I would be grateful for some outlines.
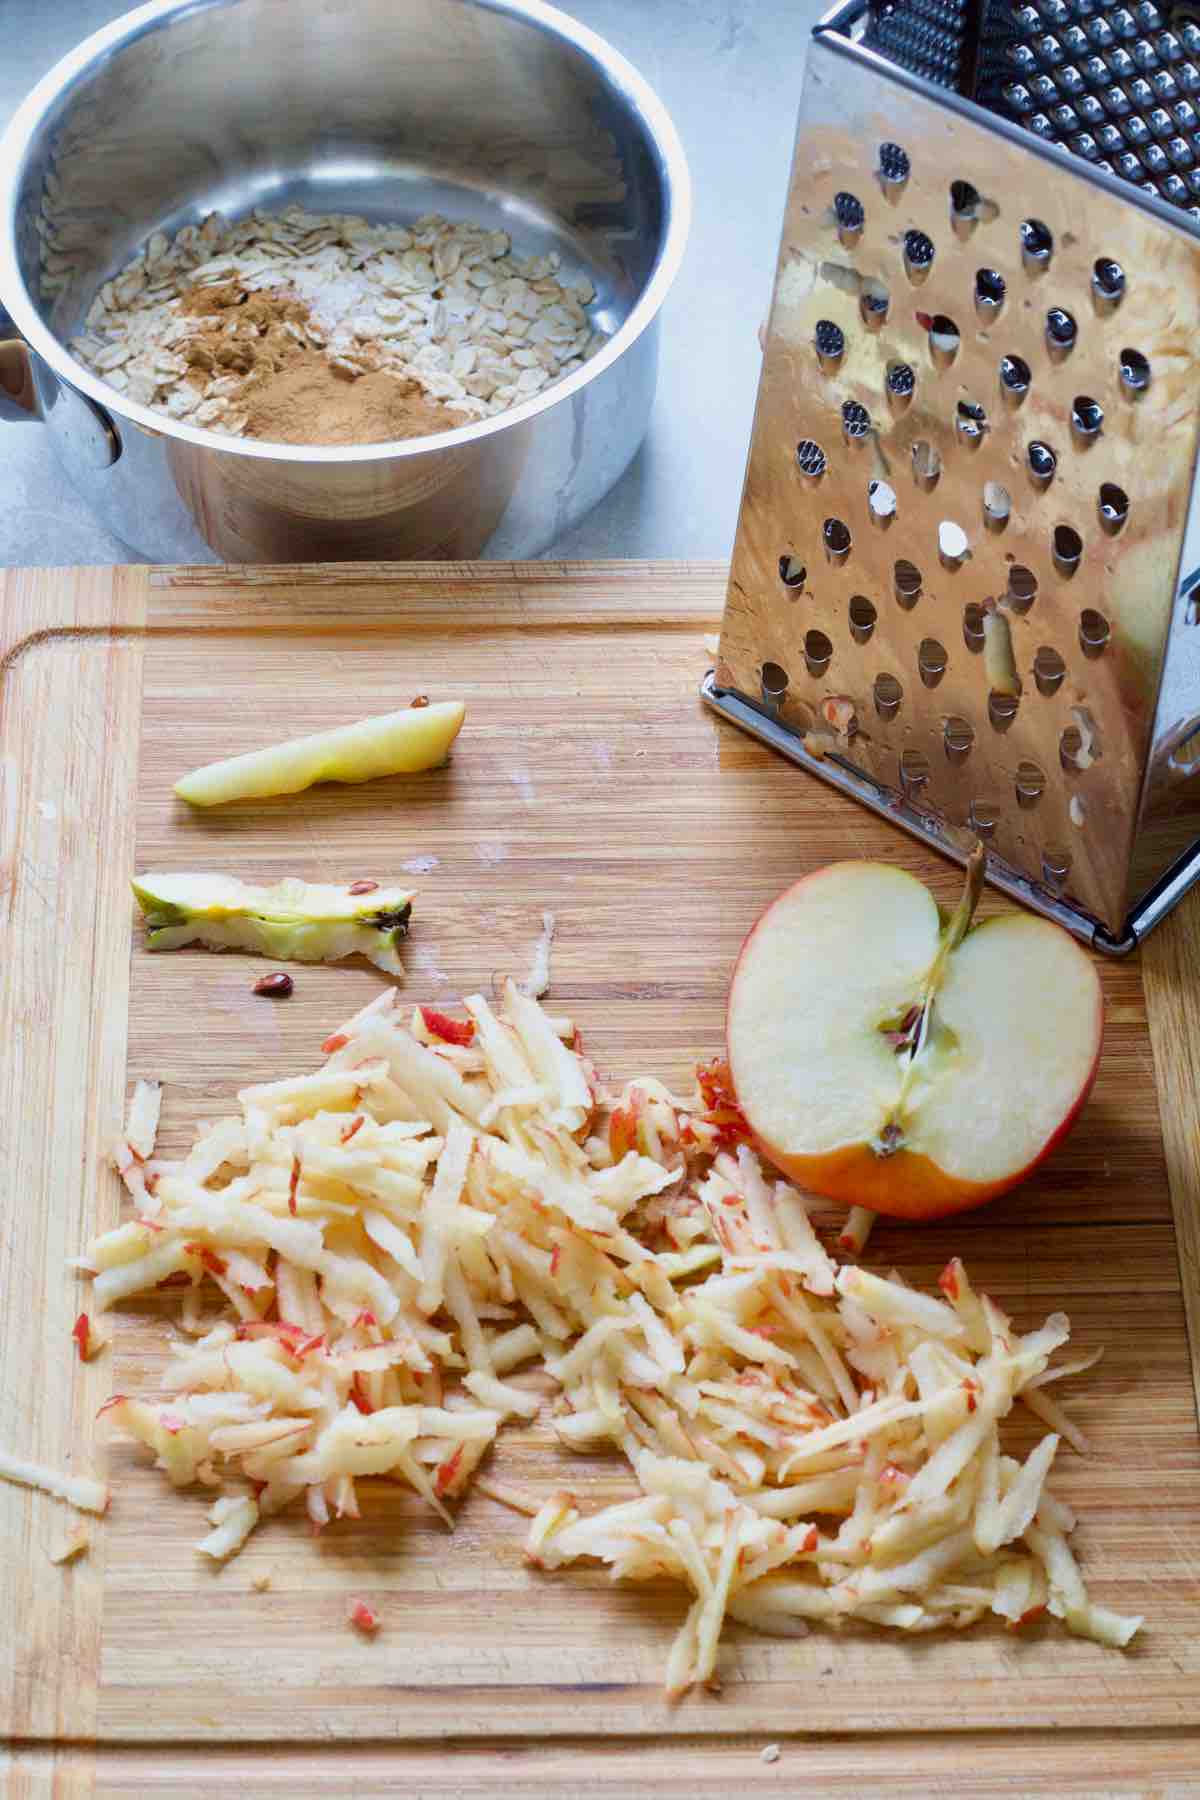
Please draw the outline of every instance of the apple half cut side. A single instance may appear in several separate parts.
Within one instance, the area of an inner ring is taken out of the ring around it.
[[[1104,1033],[1101,988],[1092,960],[1064,929],[1031,913],[1007,913],[970,925],[984,874],[982,853],[973,858],[963,902],[945,919],[922,882],[899,868],[867,861],[834,863],[801,880],[776,899],[749,933],[735,967],[727,1010],[728,1058],[737,1099],[763,1153],[793,1181],[813,1192],[899,1218],[935,1218],[977,1206],[1022,1181],[1066,1133],[1092,1088]]]

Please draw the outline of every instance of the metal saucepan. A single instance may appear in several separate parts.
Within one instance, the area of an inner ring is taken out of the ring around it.
[[[657,315],[683,255],[690,201],[687,167],[671,121],[645,81],[599,38],[540,0],[156,0],[90,37],[31,92],[0,142],[0,417],[43,420],[75,485],[112,531],[149,558],[165,559],[188,512],[220,556],[239,561],[535,555],[586,513],[623,473],[645,433],[656,380]],[[354,447],[306,447],[224,437],[134,404],[81,365],[66,348],[99,286],[134,256],[152,231],[289,203],[403,223],[431,210],[507,229],[522,254],[561,253],[564,267],[596,285],[595,323],[612,338],[581,370],[504,414],[433,437]]]

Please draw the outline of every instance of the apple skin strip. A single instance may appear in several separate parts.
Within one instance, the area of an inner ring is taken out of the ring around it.
[[[420,772],[443,764],[466,715],[464,703],[445,701],[368,718],[200,767],[176,782],[174,792],[193,806],[205,807],[243,798],[294,794],[320,781],[356,783],[391,774]]]

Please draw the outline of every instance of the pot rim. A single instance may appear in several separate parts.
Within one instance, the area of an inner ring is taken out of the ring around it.
[[[0,303],[26,342],[62,380],[91,397],[108,412],[151,433],[225,454],[309,465],[364,463],[410,457],[467,446],[525,423],[578,394],[620,358],[653,322],[679,270],[689,234],[692,205],[691,181],[684,151],[671,117],[651,85],[605,39],[544,0],[469,0],[477,8],[513,16],[577,49],[606,75],[645,128],[662,161],[667,225],[650,279],[632,311],[606,344],[580,370],[506,412],[447,431],[420,437],[349,446],[298,445],[234,437],[187,424],[126,398],[78,362],[44,322],[29,297],[16,254],[17,190],[29,146],[54,102],[104,56],[133,43],[178,15],[223,8],[230,0],[150,0],[84,39],[33,87],[0,137]]]

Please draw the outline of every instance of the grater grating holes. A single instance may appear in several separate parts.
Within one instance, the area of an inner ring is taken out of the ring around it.
[[[952,222],[976,223],[981,199],[977,190],[969,181],[958,179],[950,183],[949,196],[951,218]]]
[[[843,331],[834,321],[823,319],[817,322],[814,332],[814,347],[821,367],[828,372],[840,364],[845,350],[845,339]]]
[[[1059,746],[1060,763],[1064,771],[1071,774],[1079,773],[1085,765],[1082,760],[1084,742],[1082,733],[1078,726],[1072,725],[1065,728],[1060,735]]]
[[[982,502],[985,521],[989,528],[995,531],[1003,530],[1007,524],[1011,514],[1011,497],[1007,488],[997,481],[990,480],[984,484]]]
[[[1022,809],[1029,810],[1035,808],[1040,802],[1044,792],[1046,783],[1045,773],[1038,764],[1028,759],[1023,759],[1018,764],[1014,781],[1014,786],[1017,803]]]
[[[895,410],[902,411],[909,405],[915,388],[916,380],[915,373],[909,364],[901,362],[889,362],[886,373],[885,384],[889,402]]]
[[[974,745],[975,732],[968,720],[958,715],[950,715],[943,721],[943,743],[947,759],[955,766],[961,766],[967,759]]]
[[[1021,617],[1029,611],[1037,596],[1040,587],[1035,573],[1024,565],[1015,563],[1009,566],[1006,598],[1010,610]]]
[[[918,651],[918,670],[923,684],[930,689],[936,687],[944,677],[948,663],[948,655],[944,646],[936,639],[927,637],[921,641]]]
[[[1101,484],[1098,496],[1098,510],[1102,528],[1110,535],[1116,535],[1123,527],[1128,517],[1130,503],[1127,494],[1116,484],[1107,482]]]
[[[922,573],[912,562],[905,559],[899,559],[894,564],[893,575],[895,596],[900,605],[907,611],[914,606],[921,595],[923,583]]]
[[[1049,697],[1056,693],[1061,685],[1065,675],[1065,664],[1061,656],[1053,647],[1044,645],[1039,647],[1035,655],[1033,667],[1036,687],[1041,695]]]
[[[1076,758],[1077,767],[1081,770],[1087,770],[1101,755],[1095,721],[1090,711],[1085,706],[1073,705],[1069,708],[1071,717],[1080,736],[1080,743]]]
[[[1047,346],[1052,358],[1060,359],[1074,348],[1078,335],[1078,328],[1074,316],[1064,308],[1056,306],[1049,309],[1046,315],[1044,328]]]
[[[814,628],[807,631],[804,640],[804,650],[806,665],[809,675],[818,678],[825,674],[832,660],[833,650],[832,642],[824,632]]]
[[[925,281],[934,263],[936,252],[933,240],[924,232],[916,228],[911,228],[904,233],[902,244],[903,265],[909,280],[915,285]]]
[[[789,678],[786,670],[778,663],[771,661],[763,662],[760,675],[762,697],[765,704],[769,706],[777,706],[785,696],[789,685]]]
[[[826,472],[828,465],[825,453],[819,444],[812,439],[804,438],[797,443],[795,455],[798,468],[803,476],[814,482],[820,479]]]
[[[946,519],[940,522],[938,528],[939,560],[946,569],[957,569],[970,554],[969,541],[965,532],[955,521]]]
[[[1090,658],[1096,658],[1103,654],[1108,644],[1110,636],[1110,622],[1095,608],[1086,608],[1080,613],[1079,628],[1079,642],[1084,655]]]
[[[1033,440],[1027,445],[1026,456],[1027,467],[1032,481],[1039,488],[1046,488],[1054,477],[1057,469],[1057,454],[1048,444],[1041,440]]]
[[[1045,884],[1056,892],[1061,890],[1069,875],[1072,861],[1070,852],[1059,846],[1046,846],[1042,854],[1042,873]]]
[[[1089,448],[1102,433],[1105,412],[1098,401],[1088,395],[1077,395],[1072,402],[1071,424],[1077,445],[1082,448]]]
[[[1027,362],[1019,356],[1010,354],[1002,357],[999,366],[1000,381],[1005,394],[1013,404],[1019,404],[1025,397],[1029,390],[1032,378],[1030,368]]]
[[[877,622],[877,611],[874,605],[865,595],[854,595],[849,602],[848,613],[851,636],[856,643],[862,645],[869,641]]]
[[[939,450],[928,440],[921,439],[914,442],[911,449],[912,468],[914,480],[922,491],[929,492],[935,486],[942,472],[942,461]]]
[[[779,576],[785,588],[792,590],[802,589],[807,579],[807,568],[801,560],[788,552],[779,557]]]
[[[1151,369],[1148,359],[1136,349],[1126,347],[1119,354],[1118,370],[1121,387],[1130,398],[1140,396],[1149,387],[1151,379]]]
[[[971,828],[979,838],[986,842],[994,837],[1000,817],[1000,809],[994,802],[982,799],[976,799],[971,802],[968,814],[968,822]]]
[[[982,653],[985,640],[983,606],[977,602],[969,602],[964,606],[963,619],[963,636],[967,649],[974,654]]]
[[[1006,732],[1011,726],[1016,716],[1019,705],[1019,696],[992,690],[988,698],[988,710],[989,722],[997,732]]]
[[[840,239],[845,247],[853,247],[861,235],[865,220],[865,210],[861,201],[854,194],[847,191],[840,191],[834,197],[834,214]]]
[[[969,400],[959,400],[956,405],[955,428],[958,439],[966,447],[973,450],[979,448],[985,434],[989,428],[986,411],[980,403]]]
[[[1020,246],[1026,269],[1028,273],[1040,273],[1049,267],[1053,255],[1054,245],[1053,233],[1044,222],[1035,218],[1026,218],[1020,226]]]
[[[911,172],[911,162],[907,153],[899,144],[889,141],[881,144],[879,148],[878,173],[881,183],[886,191],[890,189],[894,192],[902,188],[907,181]]]
[[[862,442],[870,435],[871,429],[870,415],[866,407],[854,400],[848,400],[842,403],[841,414],[843,433],[848,442],[853,443]]]
[[[1054,527],[1052,538],[1052,554],[1055,567],[1064,578],[1070,578],[1076,573],[1083,554],[1083,541],[1079,533],[1070,525],[1059,524]]]
[[[1112,310],[1124,296],[1126,285],[1126,277],[1121,264],[1112,258],[1100,257],[1093,263],[1092,288],[1094,297],[1104,310]]]
[[[859,299],[860,316],[868,328],[874,331],[881,329],[888,317],[890,309],[890,293],[883,283],[874,278],[865,278],[861,283]]]
[[[844,521],[835,517],[828,517],[823,521],[822,534],[826,555],[830,562],[837,564],[843,563],[849,555],[852,544],[852,534]]]
[[[889,673],[882,672],[875,677],[873,688],[873,695],[876,712],[883,720],[892,720],[900,709],[903,698],[903,688],[898,679]]]
[[[895,491],[888,482],[875,478],[868,483],[867,494],[869,511],[873,522],[884,528],[890,527],[897,514],[897,497]]]
[[[955,360],[961,345],[961,334],[955,320],[946,314],[929,315],[924,313],[917,313],[917,320],[927,331],[930,357],[936,368],[946,368]]]
[[[902,751],[899,760],[900,781],[905,794],[912,798],[929,784],[931,773],[930,761],[923,751],[909,746]]]
[[[1003,275],[993,268],[980,268],[976,273],[974,287],[975,306],[980,319],[989,323],[998,316],[1006,296],[1007,285]]]

